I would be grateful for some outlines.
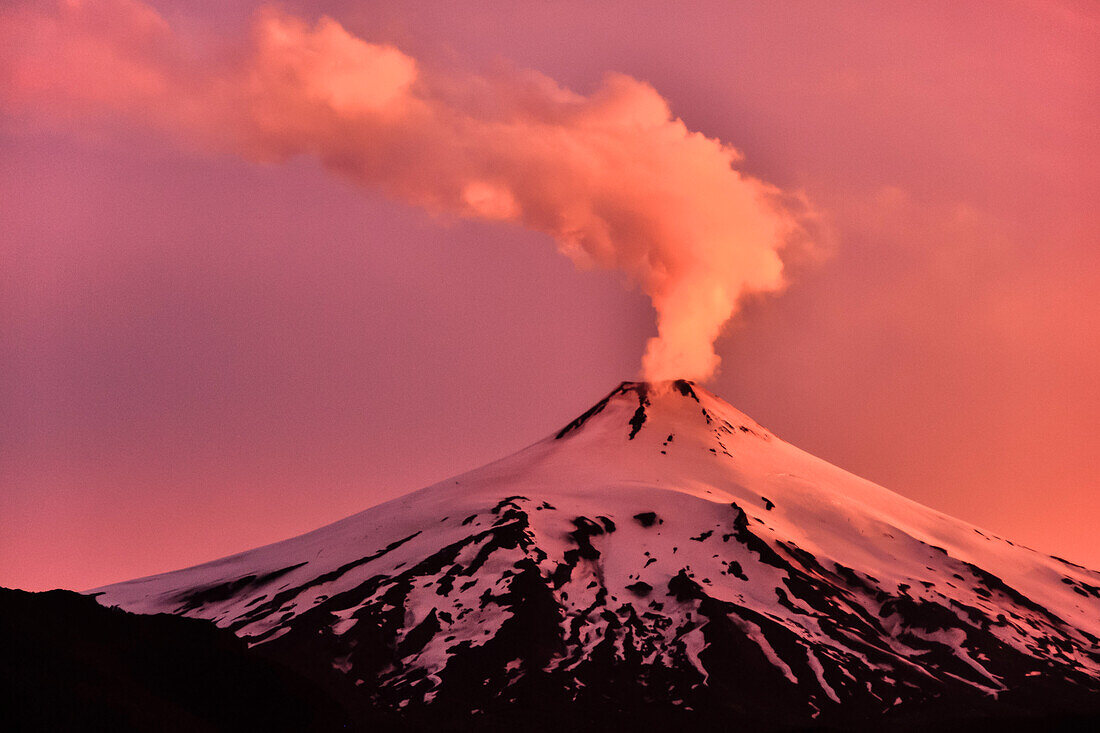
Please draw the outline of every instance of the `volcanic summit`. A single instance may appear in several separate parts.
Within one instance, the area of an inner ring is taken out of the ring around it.
[[[625,382],[573,422],[514,455],[375,507],[304,535],[202,565],[97,589],[99,603],[141,613],[167,613],[207,619],[247,640],[257,652],[304,673],[337,694],[360,721],[448,728],[495,724],[557,729],[637,720],[656,728],[692,720],[753,730],[819,726],[905,726],[923,720],[1015,719],[1100,713],[1100,573],[1026,548],[892,493],[792,446],[702,387],[681,380],[659,383]]]

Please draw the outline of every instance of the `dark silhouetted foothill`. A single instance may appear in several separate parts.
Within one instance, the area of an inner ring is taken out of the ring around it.
[[[34,593],[0,588],[0,728],[10,731],[201,731],[278,730],[326,731],[344,728],[349,718],[337,701],[305,678],[249,649],[247,643],[208,621],[167,615],[137,615],[99,605],[93,598],[62,590]]]

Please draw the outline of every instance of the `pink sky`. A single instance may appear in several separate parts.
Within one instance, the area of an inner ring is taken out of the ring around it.
[[[575,269],[540,231],[425,212],[332,175],[310,155],[260,165],[123,115],[59,118],[11,100],[15,81],[0,77],[0,307],[0,584],[31,589],[88,587],[199,562],[298,533],[514,451],[558,428],[623,379],[633,378],[655,326],[650,300],[615,271]],[[516,3],[283,3],[286,12],[314,22],[323,11],[360,39],[393,46],[433,68],[491,75],[501,68],[533,69],[585,96],[597,93],[608,71],[650,83],[687,127],[738,148],[745,174],[806,195],[821,218],[817,252],[788,257],[785,292],[752,300],[717,344],[722,370],[709,387],[794,444],[923,503],[1040,550],[1100,568],[1100,387],[1100,231],[1097,129],[1100,16],[1086,3],[927,4],[890,9],[864,4],[697,4],[665,16],[661,4]],[[182,37],[229,45],[250,33],[252,4],[152,3]]]

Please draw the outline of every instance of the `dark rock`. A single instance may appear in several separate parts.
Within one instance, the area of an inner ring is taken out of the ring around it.
[[[110,731],[333,730],[345,725],[348,716],[336,700],[308,680],[248,649],[248,644],[210,622],[168,615],[137,615],[101,606],[92,598],[61,589],[38,594],[0,588],[0,708],[4,730]]]

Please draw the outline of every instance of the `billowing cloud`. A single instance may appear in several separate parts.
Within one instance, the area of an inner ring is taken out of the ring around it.
[[[656,312],[658,335],[649,341],[642,364],[646,379],[709,378],[720,363],[712,345],[745,295],[779,290],[785,283],[780,251],[800,231],[799,216],[784,191],[739,171],[740,154],[732,146],[689,130],[652,86],[622,74],[608,74],[592,94],[578,95],[537,72],[512,69],[485,76],[426,68],[400,50],[359,39],[329,17],[312,24],[269,8],[256,15],[252,40],[226,61],[189,55],[157,12],[133,0],[69,1],[49,13],[17,7],[0,15],[4,101],[73,121],[89,114],[121,114],[201,144],[226,148],[255,160],[276,161],[303,154],[317,156],[327,168],[360,184],[434,212],[517,224],[547,234],[577,266],[620,270],[649,296]]]

